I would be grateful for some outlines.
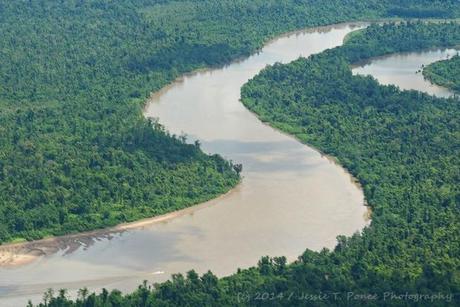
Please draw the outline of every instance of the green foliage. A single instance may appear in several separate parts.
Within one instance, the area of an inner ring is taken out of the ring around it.
[[[454,23],[438,24],[409,23],[398,25],[373,26],[350,37],[344,46],[285,65],[278,64],[265,70],[242,88],[243,103],[266,121],[288,132],[295,132],[297,137],[338,159],[362,183],[366,198],[372,209],[372,226],[364,231],[363,235],[341,240],[334,252],[320,258],[323,262],[334,261],[328,269],[322,265],[313,267],[326,273],[336,270],[338,275],[325,284],[330,286],[337,281],[347,288],[365,293],[382,293],[386,291],[401,291],[457,293],[460,286],[460,266],[458,237],[460,226],[458,205],[460,196],[458,167],[460,160],[458,149],[460,142],[459,99],[440,99],[415,91],[402,91],[393,86],[382,86],[371,77],[353,76],[349,65],[373,57],[395,52],[454,46],[460,44],[460,25]],[[305,267],[293,264],[291,273],[298,269],[305,273],[312,264],[306,260]]]
[[[429,80],[433,83],[450,89],[460,94],[460,55],[456,55],[450,59],[436,62],[429,65],[423,69],[423,74],[425,78]]]
[[[371,77],[353,76],[350,67],[351,63],[391,52],[417,50],[436,46],[443,47],[459,44],[460,25],[454,24],[427,25],[418,23],[397,25],[373,26],[352,36],[344,46],[285,65],[278,64],[266,69],[243,87],[242,94],[244,104],[271,124],[291,133],[329,154],[333,155],[359,179],[373,211],[372,226],[349,238],[340,236],[334,252],[325,249],[320,252],[306,251],[293,264],[287,264],[284,257],[275,258],[263,257],[256,267],[244,270],[226,278],[218,279],[209,272],[200,277],[193,270],[185,276],[177,274],[169,281],[149,287],[145,282],[135,293],[122,295],[116,290],[110,293],[104,290],[99,295],[60,302],[54,296],[47,306],[134,306],[342,306],[363,304],[371,306],[392,305],[439,306],[458,305],[459,296],[448,296],[460,292],[460,258],[458,207],[459,197],[458,148],[460,144],[458,99],[440,99],[415,91],[402,91],[393,86],[383,86]],[[383,300],[385,293],[430,295],[440,293],[446,296],[421,299]],[[368,294],[376,295],[377,299],[365,298]],[[397,42],[397,37],[409,40]]]
[[[0,122],[0,243],[25,238],[29,240],[104,227],[165,213],[207,200],[227,191],[238,182],[239,177],[228,162],[217,156],[205,156],[197,145],[186,145],[182,140],[168,134],[161,126],[142,117],[141,106],[150,91],[158,89],[177,76],[178,72],[192,69],[204,64],[182,55],[181,63],[169,63],[165,55],[156,56],[163,65],[146,65],[141,73],[134,64],[158,50],[166,50],[164,46],[150,39],[157,31],[137,9],[144,6],[142,1],[42,1],[0,1]],[[160,40],[170,45],[185,32],[181,32],[175,37]]]

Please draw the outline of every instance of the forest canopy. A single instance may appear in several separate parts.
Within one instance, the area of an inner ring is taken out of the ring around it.
[[[161,0],[0,0],[0,198],[0,243],[95,229],[179,209],[216,196],[235,186],[239,179],[231,164],[218,156],[205,155],[199,148],[171,135],[155,122],[142,118],[142,107],[150,93],[161,88],[183,73],[200,68],[223,64],[256,51],[267,39],[286,31],[347,21],[399,17],[459,18],[458,0],[405,0],[350,0],[195,0],[183,1]],[[325,85],[319,76],[294,75],[290,68],[319,65],[320,71],[331,72],[322,58],[302,60],[290,66],[276,66],[268,70],[244,89],[245,103],[264,117],[263,111],[280,108],[264,95],[286,91],[305,98],[299,106],[288,100],[289,109],[308,110],[324,115],[312,119],[308,112],[299,117],[283,107],[277,119],[264,118],[289,132],[297,134],[306,141],[334,155],[362,181],[367,197],[374,209],[373,227],[360,236],[349,239],[341,238],[335,251],[305,252],[296,263],[287,266],[285,258],[262,258],[258,266],[225,279],[218,279],[211,273],[199,277],[193,271],[185,277],[180,275],[152,289],[142,285],[135,293],[124,296],[118,291],[89,294],[83,291],[78,302],[67,301],[63,291],[52,300],[52,306],[92,305],[103,306],[141,306],[149,302],[167,305],[238,305],[237,293],[246,291],[252,295],[258,291],[306,290],[321,291],[352,289],[367,291],[401,285],[401,289],[450,289],[458,293],[458,243],[452,241],[458,234],[458,223],[453,218],[458,213],[452,203],[458,202],[458,172],[450,165],[459,165],[450,152],[457,142],[456,112],[453,100],[440,100],[415,92],[401,92],[391,87],[380,87],[373,79],[351,77],[346,65],[352,61],[384,53],[457,43],[458,29],[447,24],[442,28],[409,25],[405,27],[371,28],[350,40],[348,49],[331,56],[331,60],[349,80],[343,84],[337,80],[331,83],[335,89],[318,86],[316,93],[356,101],[348,106],[336,100],[325,101],[305,95],[293,80],[312,77],[312,84]],[[266,77],[272,88],[262,91],[264,103],[251,105],[251,88]],[[355,132],[357,148],[352,151],[350,129],[358,118],[368,125]],[[284,71],[292,77],[277,85],[271,77]],[[375,95],[380,105],[367,106],[362,95]],[[349,81],[362,90],[351,97]],[[397,101],[408,101],[411,113],[397,105]],[[423,109],[412,102],[421,98]],[[426,132],[425,141],[415,136]],[[350,117],[348,124],[343,122],[345,113]],[[395,102],[386,109],[387,99]],[[328,75],[334,81],[339,75]]]
[[[454,294],[460,292],[459,201],[459,147],[460,115],[458,98],[438,98],[416,91],[404,91],[394,86],[383,86],[370,76],[353,75],[350,65],[374,57],[392,53],[455,46],[460,43],[460,25],[455,23],[430,24],[420,23],[403,23],[371,26],[350,36],[344,45],[285,65],[277,64],[267,68],[242,88],[242,102],[263,120],[338,159],[362,183],[367,201],[372,208],[372,225],[350,238],[338,237],[338,244],[333,251],[325,249],[320,252],[306,251],[293,264],[287,264],[284,257],[262,257],[256,267],[239,271],[234,275],[220,279],[209,272],[201,276],[191,270],[186,276],[177,273],[170,281],[153,286],[143,284],[133,293],[125,295],[116,290],[97,294],[84,290],[76,300],[67,300],[65,291],[47,297],[46,306],[251,306],[281,305],[304,306],[306,301],[298,298],[303,294],[320,295],[325,299],[307,302],[318,306],[350,304],[348,293],[359,295],[374,294],[381,300],[369,301],[369,305],[388,304],[383,299],[385,293],[418,293],[426,295],[442,294],[447,296],[430,302],[433,306],[456,305],[460,298]],[[420,305],[419,301],[395,301],[403,305]],[[259,300],[263,293],[269,294],[270,300]]]
[[[179,209],[216,196],[232,188],[239,180],[229,163],[217,156],[206,156],[195,146],[186,144],[170,135],[157,124],[149,122],[142,117],[142,105],[151,92],[159,89],[183,73],[199,68],[227,63],[231,60],[254,52],[267,39],[282,32],[305,27],[352,20],[399,16],[402,12],[390,11],[399,1],[344,1],[204,0],[180,1],[150,0],[48,0],[16,1],[0,0],[0,191],[0,243],[24,239],[28,240],[103,227]],[[459,16],[459,9],[455,0],[449,1],[406,1],[409,9],[431,11],[437,16],[440,10]]]

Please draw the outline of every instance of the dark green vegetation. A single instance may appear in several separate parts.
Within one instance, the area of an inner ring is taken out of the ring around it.
[[[234,1],[86,0],[50,0],[14,1],[0,0],[0,217],[0,243],[20,238],[33,239],[102,227],[174,210],[208,199],[226,191],[236,184],[238,177],[229,164],[218,157],[206,157],[198,148],[171,137],[156,124],[154,130],[141,114],[141,106],[150,92],[160,88],[184,72],[206,66],[226,63],[232,59],[250,54],[268,38],[282,32],[308,26],[320,25],[355,19],[417,15],[420,10],[433,17],[459,16],[460,10],[454,1],[408,1],[401,12],[399,1],[293,1]]]
[[[429,65],[423,69],[423,74],[425,78],[429,80],[433,83],[442,86],[446,87],[460,94],[460,55],[456,55],[450,59],[436,62]]]
[[[241,89],[244,103],[265,121],[336,157],[362,183],[366,198],[373,210],[372,226],[352,238],[339,237],[339,242],[334,251],[324,250],[318,253],[307,250],[294,264],[286,264],[286,258],[262,258],[257,267],[239,271],[235,275],[219,280],[209,272],[201,277],[192,271],[185,277],[176,274],[172,280],[151,288],[144,284],[134,293],[124,296],[118,291],[89,294],[87,290],[82,290],[77,301],[68,301],[63,291],[52,298],[47,294],[47,306],[223,306],[252,305],[256,306],[397,305],[443,306],[459,304],[460,282],[460,263],[459,180],[460,112],[458,99],[440,99],[415,91],[402,91],[395,87],[379,85],[372,77],[352,76],[350,64],[388,53],[457,45],[460,41],[460,24],[428,25],[417,23],[400,25],[373,26],[350,37],[345,45],[305,59],[300,59],[287,65],[276,65],[265,70]],[[440,293],[444,296],[427,296],[417,301],[416,297],[392,298],[391,294],[406,294],[434,295]]]

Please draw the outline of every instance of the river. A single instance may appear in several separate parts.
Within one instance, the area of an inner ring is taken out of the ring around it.
[[[192,208],[173,218],[154,223],[147,222],[141,227],[72,239],[74,244],[42,257],[27,265],[0,269],[0,306],[22,306],[30,298],[37,302],[47,288],[69,288],[74,295],[76,289],[86,286],[92,291],[104,287],[130,291],[146,278],[152,282],[165,280],[173,273],[194,269],[201,273],[210,270],[220,276],[228,275],[240,268],[254,266],[262,255],[278,256],[285,255],[291,262],[307,248],[315,250],[334,247],[337,235],[350,235],[366,226],[369,222],[362,192],[349,175],[339,166],[313,149],[262,123],[239,103],[240,87],[267,65],[277,62],[287,63],[301,56],[306,56],[340,45],[349,32],[364,26],[363,24],[344,24],[293,33],[282,36],[270,42],[257,54],[222,68],[189,74],[152,96],[145,109],[145,116],[157,118],[170,131],[177,134],[186,133],[190,141],[200,140],[203,150],[209,153],[218,153],[244,166],[242,183],[230,193],[208,203]],[[354,70],[361,73],[371,73],[380,80],[379,69],[373,64]],[[413,78],[419,66],[433,61],[431,56],[423,61],[423,52],[419,54],[423,62],[407,68]],[[393,67],[399,76],[400,64]],[[439,50],[439,58],[447,56]],[[426,81],[423,85],[429,90],[430,86]],[[393,72],[383,70],[387,76]]]
[[[387,85],[392,84],[399,86],[401,89],[422,91],[438,97],[446,98],[455,95],[452,91],[446,88],[435,85],[424,79],[421,69],[429,64],[440,60],[444,60],[458,54],[459,51],[454,49],[436,49],[427,51],[396,54],[375,58],[368,62],[354,68],[353,71],[356,74],[371,75],[379,81],[379,83]]]

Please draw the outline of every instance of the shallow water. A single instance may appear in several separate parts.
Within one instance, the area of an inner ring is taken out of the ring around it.
[[[207,153],[218,153],[244,166],[242,184],[229,194],[193,212],[165,222],[85,241],[76,250],[64,250],[25,266],[9,269],[0,269],[0,306],[23,305],[29,297],[36,301],[48,287],[76,289],[87,285],[90,289],[113,288],[130,291],[143,280],[163,281],[173,273],[194,269],[201,273],[211,270],[220,276],[230,274],[238,268],[254,266],[262,255],[278,256],[285,255],[291,262],[307,248],[315,250],[334,247],[337,235],[350,235],[367,225],[363,194],[344,170],[312,149],[262,123],[239,103],[240,87],[267,65],[277,62],[287,62],[340,45],[346,34],[359,26],[340,25],[301,32],[282,37],[267,44],[261,52],[246,59],[221,68],[189,75],[154,96],[146,108],[146,116],[155,117],[172,132],[177,134],[186,133],[191,141],[198,139]]]

